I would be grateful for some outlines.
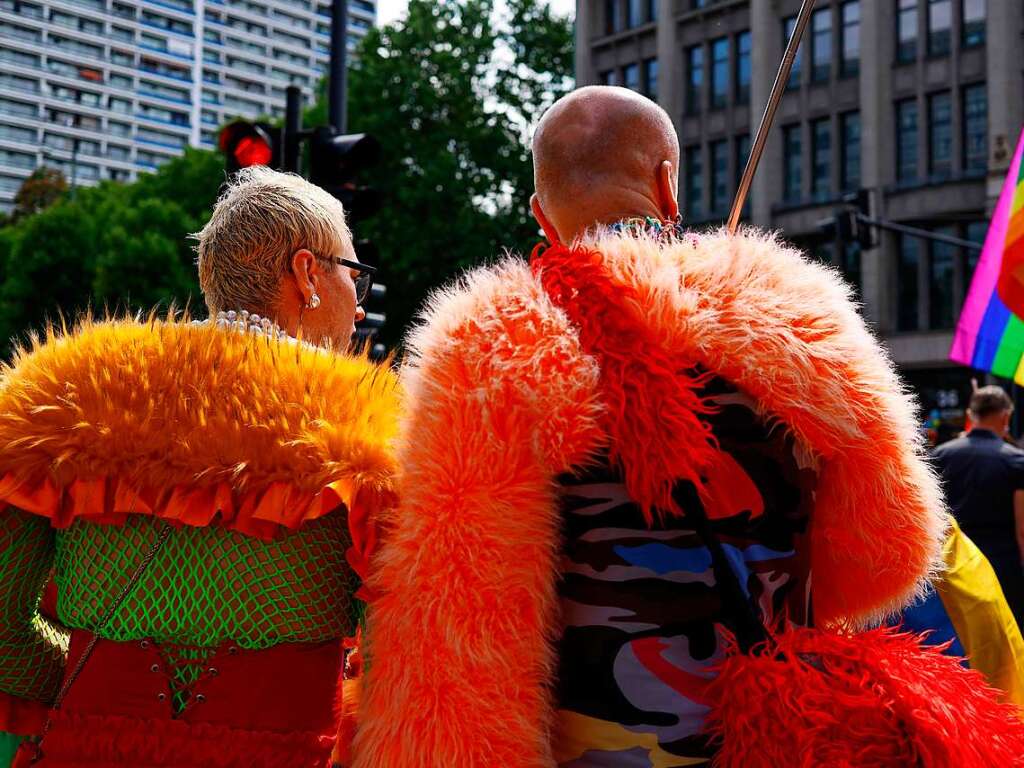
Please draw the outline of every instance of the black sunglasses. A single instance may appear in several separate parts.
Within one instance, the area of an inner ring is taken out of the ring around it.
[[[357,304],[362,305],[369,296],[370,291],[373,284],[373,279],[376,272],[376,268],[369,265],[338,257],[321,257],[323,260],[333,262],[344,267],[357,270],[359,274],[354,279]]]

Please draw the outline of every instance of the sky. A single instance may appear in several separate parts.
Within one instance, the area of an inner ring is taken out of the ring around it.
[[[407,0],[378,0],[377,4],[378,14],[378,24],[384,24],[389,22],[402,15],[407,7]],[[575,15],[576,0],[550,0],[550,4],[557,13],[564,15]]]

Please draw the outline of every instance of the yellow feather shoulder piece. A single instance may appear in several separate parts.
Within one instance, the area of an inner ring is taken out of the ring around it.
[[[377,506],[391,496],[395,465],[392,449],[400,398],[395,374],[362,358],[335,353],[294,342],[182,320],[83,321],[72,333],[53,333],[20,353],[0,377],[0,500],[49,517],[60,527],[81,516],[114,523],[131,513],[154,514],[198,526],[220,521],[245,532],[269,536],[278,526],[295,527],[357,497]]]

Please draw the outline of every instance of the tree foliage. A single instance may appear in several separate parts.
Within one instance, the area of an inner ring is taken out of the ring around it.
[[[371,132],[383,145],[383,161],[365,176],[365,181],[381,191],[385,207],[376,217],[356,224],[356,236],[372,239],[381,253],[381,278],[388,286],[386,340],[395,343],[429,290],[465,268],[499,256],[505,248],[528,250],[537,240],[537,227],[528,210],[533,178],[528,133],[544,109],[571,87],[573,37],[569,20],[554,15],[542,0],[510,0],[496,13],[494,0],[410,0],[406,18],[367,33],[349,75],[349,132]],[[305,117],[313,124],[327,123],[324,98]]]
[[[68,184],[63,174],[56,169],[43,166],[38,168],[22,182],[14,199],[14,206],[12,221],[38,213],[57,202],[67,194]]]
[[[85,310],[147,310],[158,304],[201,305],[193,254],[187,235],[201,228],[211,211],[224,176],[223,159],[217,153],[188,149],[185,154],[131,184],[111,182],[77,190],[73,198],[65,196],[33,215],[25,215],[0,230],[0,338],[5,340],[22,335],[61,315],[70,318]]]

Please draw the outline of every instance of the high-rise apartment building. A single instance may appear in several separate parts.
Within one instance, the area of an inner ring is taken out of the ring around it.
[[[928,408],[954,415],[970,390],[970,371],[947,362],[952,333],[978,255],[968,250],[887,232],[881,234],[878,246],[862,253],[854,243],[838,245],[820,232],[818,222],[830,216],[845,192],[866,188],[877,217],[977,241],[982,239],[1024,119],[1024,72],[1019,51],[1024,27],[1024,4],[1001,0],[818,0],[755,180],[745,220],[784,232],[785,237],[843,270],[863,301],[864,312]],[[577,17],[576,64],[579,84],[612,83],[633,88],[659,101],[677,125],[682,151],[679,195],[684,214],[694,225],[710,225],[725,219],[801,0],[579,0]]]
[[[22,180],[41,164],[57,168],[85,185],[103,179],[131,179],[182,152],[185,146],[214,147],[219,126],[234,117],[278,116],[283,113],[287,85],[300,85],[308,100],[329,63],[331,0],[13,0],[0,0],[0,210],[8,210]],[[349,0],[349,47],[375,23],[376,0]],[[78,142],[74,165],[71,155],[75,138]]]

